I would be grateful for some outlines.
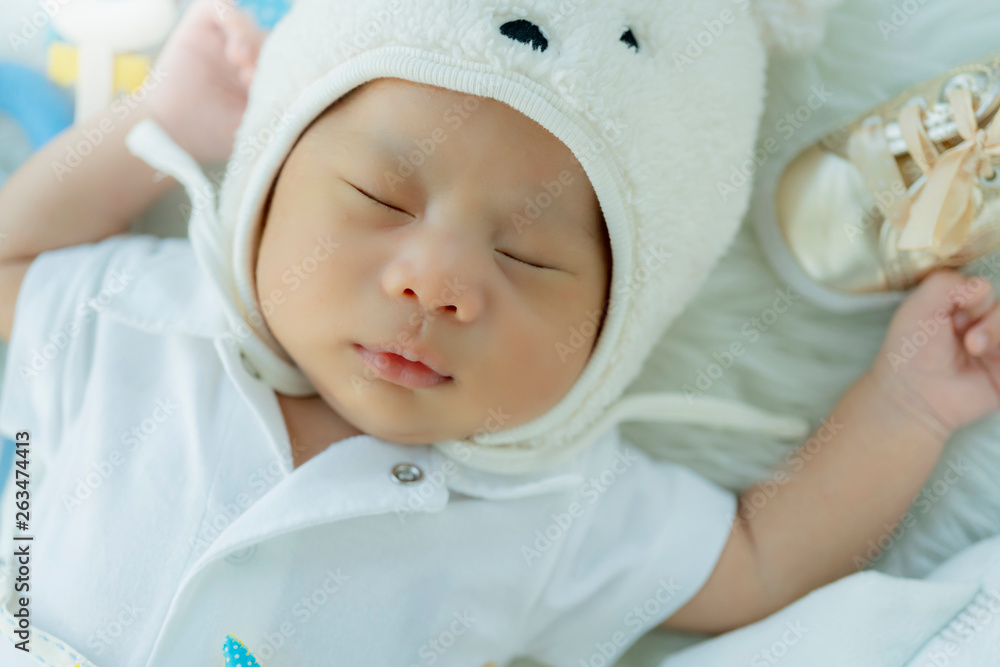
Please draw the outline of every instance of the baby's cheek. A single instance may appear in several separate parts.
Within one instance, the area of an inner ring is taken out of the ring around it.
[[[526,341],[519,356],[517,385],[530,401],[540,415],[559,402],[572,387],[579,374],[579,369],[586,361],[589,345],[582,333],[570,326],[560,326],[556,325],[544,332],[538,332],[530,341]]]

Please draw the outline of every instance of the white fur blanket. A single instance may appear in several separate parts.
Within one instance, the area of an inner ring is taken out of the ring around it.
[[[880,346],[894,307],[848,315],[827,312],[803,299],[775,319],[771,307],[777,292],[788,287],[772,272],[753,229],[754,205],[742,230],[704,288],[664,337],[632,391],[679,390],[702,379],[705,395],[743,400],[770,411],[802,415],[815,424],[830,411],[843,391],[867,368]],[[786,152],[794,153],[856,115],[919,82],[969,60],[1000,50],[1000,9],[994,0],[847,0],[830,15],[826,41],[812,57],[776,60],[771,66],[768,105],[760,130],[760,142],[773,138],[781,146],[773,161]],[[1000,413],[964,428],[952,438],[930,480],[915,499],[905,528],[888,534],[880,546],[887,549],[873,564],[873,570],[901,577],[923,577],[948,558],[978,541],[1000,533]],[[736,491],[769,476],[795,444],[753,435],[679,425],[638,423],[622,425],[623,435],[657,458],[684,463],[711,480]],[[700,640],[655,630],[637,643],[618,664],[633,667],[660,664],[666,654]],[[813,87],[822,85],[833,96],[797,127],[785,117],[804,106]],[[1000,286],[1000,266],[984,261],[969,269]],[[848,647],[856,636],[832,625],[813,630],[835,638]],[[742,342],[745,352],[730,362],[724,354],[733,342]],[[764,620],[756,649],[769,645],[775,637],[763,631]],[[747,653],[737,663],[750,665],[755,653]],[[820,664],[796,661],[790,654],[781,664]],[[901,597],[896,611],[904,611]]]

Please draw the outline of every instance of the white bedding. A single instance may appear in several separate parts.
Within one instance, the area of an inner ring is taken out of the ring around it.
[[[923,579],[893,577],[873,570],[854,574],[821,588],[758,623],[739,629],[670,656],[661,667],[699,667],[703,665],[750,665],[754,667],[777,664],[816,667],[981,667],[997,664],[1000,651],[1000,537],[994,537],[970,547]]]

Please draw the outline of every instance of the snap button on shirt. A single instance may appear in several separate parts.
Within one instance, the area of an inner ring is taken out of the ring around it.
[[[257,551],[257,544],[253,544],[246,548],[235,552],[234,552],[225,558],[226,562],[237,565],[245,563],[251,559]]]
[[[400,463],[393,468],[391,474],[393,481],[399,484],[409,484],[419,481],[423,476],[422,470],[417,466],[411,463]]]

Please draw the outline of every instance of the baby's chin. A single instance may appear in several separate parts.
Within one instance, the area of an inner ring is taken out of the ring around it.
[[[451,432],[440,429],[436,429],[432,431],[422,430],[415,430],[404,425],[387,425],[383,422],[373,424],[368,428],[363,428],[361,424],[356,424],[356,428],[366,434],[384,441],[407,445],[424,445],[438,442],[463,439],[466,434],[457,431]]]
[[[428,417],[426,411],[428,406],[420,407],[406,400],[394,406],[388,404],[374,405],[369,402],[358,402],[356,396],[344,402],[333,401],[322,385],[318,386],[314,383],[322,400],[345,422],[352,428],[362,433],[385,441],[409,445],[422,445],[452,440],[461,440],[472,436],[472,427],[460,424],[444,424],[442,420]],[[386,388],[394,392],[410,391],[393,386]],[[442,412],[454,414],[458,407],[453,407]],[[412,419],[407,418],[406,411],[412,411]],[[393,393],[392,398],[399,399],[398,394]]]

